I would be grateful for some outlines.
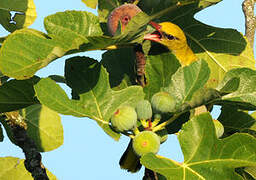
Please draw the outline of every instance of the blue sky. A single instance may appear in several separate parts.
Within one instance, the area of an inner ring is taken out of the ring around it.
[[[136,180],[141,179],[143,175],[143,170],[136,174],[132,174],[120,169],[118,162],[129,141],[127,137],[122,137],[118,143],[106,135],[97,125],[94,121],[86,118],[77,118],[70,116],[62,116],[62,121],[64,129],[64,144],[59,148],[50,152],[42,153],[44,165],[61,180],[69,180],[73,179],[78,180],[91,179],[89,180],[109,179]],[[197,19],[205,23],[213,26],[236,29],[244,34],[244,18],[241,7],[242,0],[223,0],[223,2],[202,11],[196,15]],[[38,16],[35,23],[30,27],[45,32],[43,25],[43,20],[46,16],[60,11],[71,10],[82,10],[96,13],[96,10],[87,8],[80,0],[36,0],[35,2]],[[182,161],[183,157],[177,139],[175,135],[170,135],[166,143],[162,145],[159,154],[178,161]],[[57,60],[42,70],[41,70],[36,74],[42,77],[46,77],[51,74],[55,74],[64,75],[64,62],[67,57],[64,57]],[[24,156],[20,149],[9,142],[8,138],[5,138],[4,142],[0,144],[1,153],[0,157],[9,156],[24,158]],[[100,60],[102,52],[98,51],[82,53],[79,55],[89,56],[94,58]],[[0,29],[0,36],[6,35],[6,33],[1,26]],[[217,116],[218,112],[216,110],[213,116]],[[68,91],[67,87],[63,88]]]

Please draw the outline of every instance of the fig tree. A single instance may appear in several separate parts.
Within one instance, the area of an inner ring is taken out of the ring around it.
[[[174,111],[176,102],[175,103],[175,99],[167,92],[159,92],[155,94],[152,97],[151,102],[152,106],[155,111],[164,113],[169,112],[170,112]]]
[[[132,130],[136,127],[137,123],[137,116],[136,112],[134,108],[129,106],[121,106],[123,107],[118,108],[112,116],[111,119],[111,123],[115,130],[122,132],[125,131]]]
[[[139,156],[142,156],[150,152],[156,154],[159,150],[160,144],[160,140],[159,136],[155,133],[151,131],[142,131],[134,137],[132,145],[133,147],[134,152]]]

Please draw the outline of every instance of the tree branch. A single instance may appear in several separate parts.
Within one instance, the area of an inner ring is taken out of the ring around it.
[[[41,154],[37,151],[36,146],[31,138],[28,137],[25,129],[24,129],[19,126],[15,126],[11,128],[14,136],[14,138],[17,144],[23,151],[25,155],[25,159],[24,164],[27,170],[31,173],[32,177],[36,180],[49,180],[49,179],[46,173],[46,170],[41,161]]]
[[[256,17],[254,15],[254,7],[255,1],[253,0],[244,0],[243,5],[242,3],[242,8],[244,13],[245,19],[245,35],[249,42],[252,48],[254,47],[254,40],[256,24]]]
[[[35,180],[49,180],[48,176],[47,175],[46,170],[41,161],[42,158],[40,153],[37,150],[37,148],[34,142],[27,134],[26,128],[27,128],[26,122],[23,119],[20,115],[18,111],[12,111],[14,112],[10,112],[4,113],[6,117],[5,120],[10,127],[13,135],[13,138],[16,144],[17,145],[22,149],[25,155],[25,159],[24,163],[25,167],[31,174],[34,179]]]

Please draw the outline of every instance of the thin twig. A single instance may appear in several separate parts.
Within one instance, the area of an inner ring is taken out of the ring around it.
[[[254,40],[256,24],[256,17],[254,15],[254,4],[255,4],[254,0],[244,0],[244,2],[242,4],[242,8],[244,13],[245,19],[245,35],[249,42],[252,48],[254,47]]]

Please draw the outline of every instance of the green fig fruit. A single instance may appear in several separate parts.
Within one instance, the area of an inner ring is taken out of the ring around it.
[[[213,119],[214,127],[215,125],[216,134],[217,138],[220,138],[224,133],[224,128],[222,124],[222,123],[215,119]]]
[[[150,119],[152,116],[152,110],[150,102],[147,100],[142,100],[138,102],[135,109],[137,113],[138,119]]]
[[[160,144],[160,140],[159,136],[155,133],[151,131],[142,131],[134,137],[132,145],[134,151],[138,156],[142,156],[150,152],[156,154],[159,150]]]
[[[136,112],[134,108],[129,106],[123,106],[119,108],[118,108],[114,114],[112,115],[111,119],[111,123],[115,130],[116,128],[116,130],[121,132],[125,131],[132,130],[136,127],[137,123],[137,116]]]
[[[176,103],[174,98],[167,92],[159,92],[157,93],[152,96],[151,103],[154,110],[158,112],[158,111],[163,113],[170,112],[174,111]]]

